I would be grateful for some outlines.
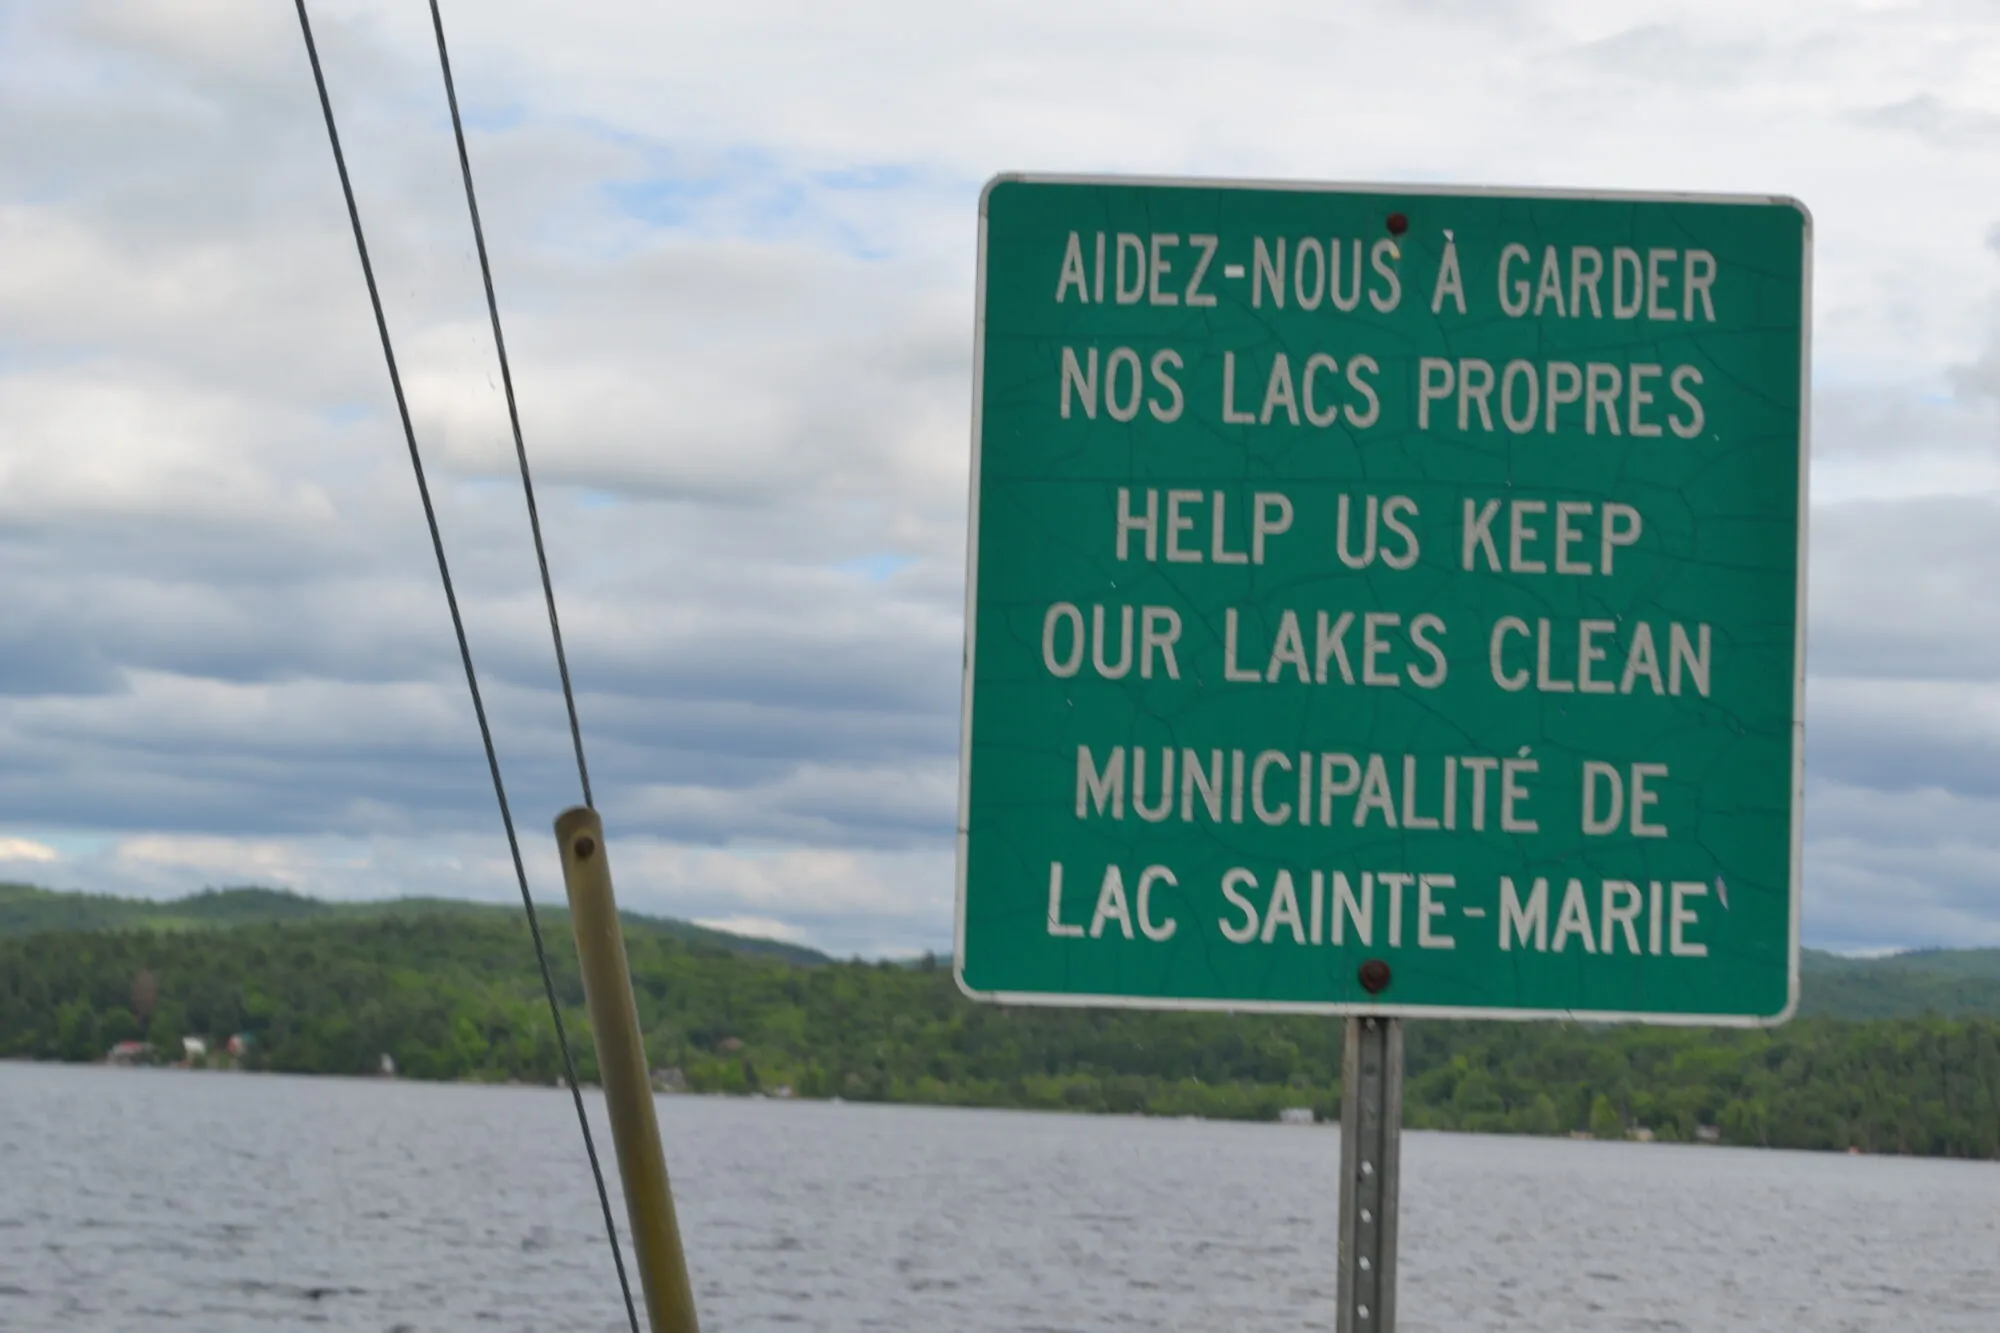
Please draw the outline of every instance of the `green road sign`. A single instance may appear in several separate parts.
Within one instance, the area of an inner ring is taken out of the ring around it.
[[[1809,217],[1794,200],[1001,177],[982,199],[958,902],[958,980],[970,995],[999,1002],[1765,1024],[1789,1017],[1797,997]]]

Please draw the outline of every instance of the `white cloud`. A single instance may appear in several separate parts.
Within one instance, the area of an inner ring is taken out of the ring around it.
[[[1995,913],[1993,885],[2000,880],[2000,793],[1972,799],[1935,787],[1897,792],[1828,782],[1814,784],[1807,831],[1808,930],[1813,938],[1832,947],[1878,947],[1885,938],[1885,918],[1900,923],[1893,938],[1959,947],[2000,946],[2000,913]]]
[[[766,917],[742,916],[698,919],[694,924],[710,929],[752,938],[773,940],[786,943],[801,944],[806,942],[805,932],[785,922]]]
[[[0,864],[29,864],[38,868],[60,860],[60,854],[52,847],[34,840],[20,837],[0,836]]]

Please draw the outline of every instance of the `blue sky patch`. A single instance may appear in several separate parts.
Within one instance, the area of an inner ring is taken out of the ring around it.
[[[886,582],[898,572],[916,562],[915,558],[898,553],[885,551],[865,555],[841,562],[832,567],[838,572],[854,576],[872,583]]]
[[[600,188],[612,207],[625,218],[659,228],[761,241],[806,240],[827,245],[852,258],[873,262],[889,258],[894,251],[869,238],[822,203],[827,196],[921,189],[936,183],[917,167],[889,162],[831,170],[805,171],[783,164],[762,150],[743,148],[697,155],[617,136],[622,145],[637,150],[645,160],[647,173],[633,178],[605,181]]]

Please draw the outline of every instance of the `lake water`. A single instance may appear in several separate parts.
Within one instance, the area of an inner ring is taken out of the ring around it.
[[[569,1098],[558,1090],[0,1064],[0,1328],[28,1330],[585,1330],[606,1333],[626,1327]],[[1332,1328],[1337,1129],[663,1096],[660,1115],[705,1329],[1050,1333],[1146,1330],[1228,1333]],[[1404,1332],[1686,1330],[1993,1330],[2000,1327],[2000,1167],[1988,1164],[1413,1133],[1405,1137],[1400,1325]]]

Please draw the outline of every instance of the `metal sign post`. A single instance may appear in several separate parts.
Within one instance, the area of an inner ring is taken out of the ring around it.
[[[1393,1333],[1395,1320],[1397,1233],[1405,1038],[1399,1019],[1348,1018],[1343,1060],[1337,1333]]]
[[[1790,198],[1003,175],[981,197],[958,838],[956,980],[968,996],[993,1003],[1328,1014],[1347,1018],[1339,1329],[1392,1329],[1404,1020],[1415,1018],[1771,1025],[1798,1003],[1811,218]]]

